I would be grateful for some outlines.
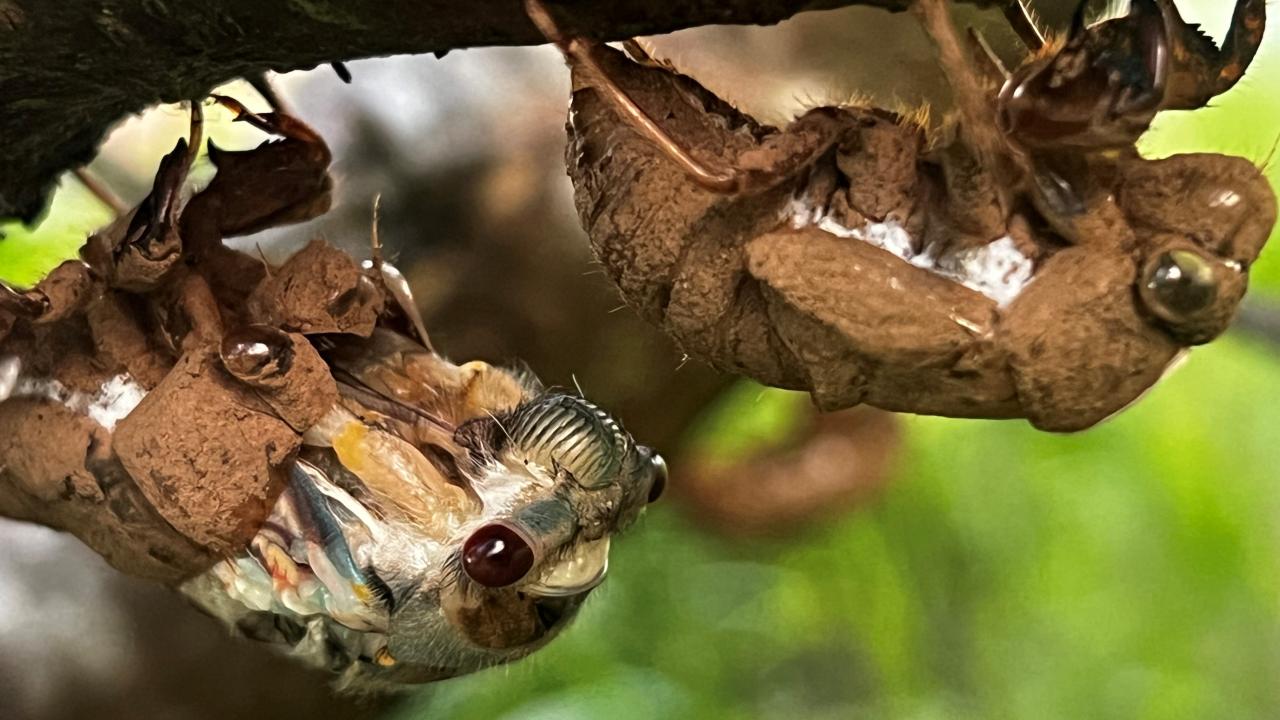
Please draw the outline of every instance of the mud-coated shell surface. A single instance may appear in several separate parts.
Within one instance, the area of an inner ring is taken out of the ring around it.
[[[321,356],[301,334],[288,334],[294,359],[282,373],[257,387],[235,380],[224,368],[215,346],[205,343],[194,328],[183,337],[166,337],[157,319],[165,309],[172,318],[191,311],[214,312],[210,307],[180,307],[162,295],[144,298],[98,288],[74,288],[58,279],[71,271],[60,271],[40,290],[57,294],[51,305],[61,308],[65,296],[81,298],[74,311],[14,322],[0,339],[0,362],[17,363],[19,381],[27,381],[35,389],[7,386],[0,405],[0,513],[69,530],[124,572],[174,585],[205,570],[220,558],[241,553],[267,516],[283,483],[282,469],[301,444],[300,432],[339,400],[336,385]],[[307,305],[295,293],[278,298],[259,293],[265,307],[286,307],[307,327],[344,320],[350,313],[366,313],[366,303],[342,303],[337,316],[326,293],[342,294],[359,286],[356,261],[323,243],[313,243],[290,259],[291,267],[319,266],[334,269],[331,274],[299,274],[328,281]],[[86,404],[105,395],[116,382],[144,396],[117,421],[104,424],[86,414]],[[242,325],[258,319],[247,313],[244,295],[228,289],[213,324]]]
[[[871,168],[898,187],[910,187],[920,202],[902,223],[925,235],[946,232],[945,182],[938,168],[912,156],[913,172],[873,154],[881,147],[900,152],[920,130],[880,111],[849,109],[815,119],[805,115],[784,133],[761,125],[727,105],[690,79],[663,68],[639,64],[606,47],[599,56],[607,70],[641,107],[700,160],[722,166],[762,167],[824,143],[832,150],[773,186],[747,193],[725,194],[704,190],[622,119],[582,72],[575,72],[567,160],[579,214],[597,256],[625,299],[645,318],[667,330],[690,355],[773,386],[808,390],[822,409],[836,409],[864,403],[890,410],[957,417],[1026,418],[1042,430],[1073,431],[1090,427],[1136,400],[1163,375],[1182,347],[1141,310],[1135,288],[1145,240],[1157,229],[1117,227],[1124,239],[1092,238],[1080,247],[1040,252],[1034,280],[1004,308],[984,295],[868,243],[791,222],[794,198],[842,170]],[[1144,177],[1160,173],[1136,158],[1119,168]],[[887,191],[861,193],[871,198],[896,196]]]

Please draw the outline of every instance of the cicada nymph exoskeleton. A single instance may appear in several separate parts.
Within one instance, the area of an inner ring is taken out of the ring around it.
[[[568,57],[573,73],[567,160],[579,214],[597,256],[634,309],[672,335],[692,355],[774,386],[808,390],[822,409],[865,403],[890,410],[961,417],[1026,418],[1043,430],[1086,429],[1128,405],[1154,384],[1187,347],[1210,341],[1227,328],[1245,291],[1247,273],[1275,224],[1276,199],[1263,174],[1246,159],[1201,153],[1148,161],[1134,145],[1160,110],[1198,108],[1239,81],[1260,45],[1265,20],[1263,0],[1238,0],[1227,38],[1218,49],[1167,0],[1135,0],[1128,15],[1089,26],[1082,8],[1064,39],[1048,43],[1019,2],[1005,12],[1032,52],[1010,71],[979,37],[961,37],[943,0],[915,0],[913,8],[938,49],[940,64],[956,98],[955,120],[942,129],[926,128],[896,113],[872,107],[822,107],[808,111],[782,130],[759,123],[670,67],[562,33],[548,6],[529,0],[530,17]]]

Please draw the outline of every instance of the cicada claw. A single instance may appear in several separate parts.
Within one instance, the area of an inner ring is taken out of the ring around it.
[[[182,256],[185,247],[178,228],[182,190],[203,141],[203,111],[198,103],[191,103],[189,136],[178,140],[172,150],[162,158],[156,173],[151,191],[130,215],[121,216],[119,223],[110,226],[91,237],[82,251],[83,258],[113,287],[126,290],[147,291],[159,285]]]
[[[1173,0],[1133,0],[1128,15],[1090,26],[1085,21],[1086,0],[1080,3],[1064,46],[1047,56],[1033,59],[1011,75],[999,94],[999,116],[1002,128],[1017,144],[1034,149],[1061,148],[1102,149],[1129,146],[1147,129],[1158,111],[1175,109],[1188,110],[1204,107],[1211,99],[1229,90],[1245,74],[1260,45],[1265,24],[1265,0],[1238,0],[1229,31],[1220,49],[1196,26],[1184,22]],[[1023,7],[1006,11],[1014,30],[1036,50],[1034,26]]]
[[[1046,40],[1043,32],[1035,21],[1031,11],[1024,0],[1017,0],[1004,6],[1004,14],[1011,28],[1031,51],[1038,51],[1045,46]]]
[[[332,156],[327,145],[317,132],[297,118],[282,112],[253,113],[235,98],[215,94],[212,100],[236,113],[236,120],[246,122],[266,132],[283,137],[281,141],[264,143],[254,149],[242,151],[223,150],[210,143],[208,155],[218,170],[211,184],[191,199],[183,213],[182,232],[184,246],[198,254],[218,246],[224,237],[247,234],[275,226],[308,220],[326,211],[330,207],[332,183],[327,171]]]
[[[1175,29],[1170,86],[1165,108],[1190,110],[1205,106],[1211,99],[1228,91],[1244,76],[1261,46],[1266,23],[1266,0],[1238,0],[1228,31],[1220,47],[1215,48],[1212,42],[1198,27],[1184,22],[1173,0],[1160,0]]]

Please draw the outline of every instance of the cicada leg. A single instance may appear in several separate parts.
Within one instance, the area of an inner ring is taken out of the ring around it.
[[[939,158],[944,168],[949,199],[948,208],[957,230],[982,244],[1007,235],[1007,221],[1018,190],[1030,173],[1024,158],[1011,148],[999,126],[991,104],[992,90],[972,61],[972,57],[959,37],[950,14],[950,4],[944,0],[915,0],[912,7],[937,49],[941,66],[951,88],[961,120],[958,141],[947,146]]]
[[[597,43],[585,38],[566,35],[561,29],[541,0],[525,0],[526,13],[546,38],[558,48],[570,63],[586,68],[595,77],[600,88],[619,114],[630,122],[655,145],[686,171],[695,182],[708,189],[721,192],[732,192],[738,190],[741,184],[740,174],[733,169],[712,167],[693,157],[685,147],[671,136],[642,109],[610,76],[596,58]]]
[[[632,60],[644,66],[666,70],[672,72],[677,72],[672,64],[654,57],[635,38],[631,38],[622,42],[623,49],[630,56]]]
[[[91,237],[82,251],[83,258],[111,287],[136,291],[149,291],[161,282],[182,256],[183,244],[178,228],[181,192],[202,142],[203,130],[203,110],[193,102],[191,109],[190,137],[178,140],[173,150],[160,160],[151,191],[132,212],[121,215],[116,222]],[[103,197],[90,185],[91,190]]]
[[[332,182],[327,170],[332,157],[329,148],[319,134],[300,120],[282,112],[253,113],[234,98],[214,96],[215,101],[236,113],[236,119],[283,138],[245,151],[224,151],[209,143],[209,157],[218,170],[215,178],[204,190],[193,197],[182,214],[182,233],[184,245],[190,252],[205,253],[220,245],[224,237],[247,234],[275,226],[308,220],[328,210],[331,200]]]
[[[410,328],[420,343],[432,353],[436,352],[430,341],[426,326],[413,295],[408,281],[398,268],[384,259],[379,232],[379,217],[381,198],[380,194],[374,198],[370,238],[371,244],[371,259],[363,264],[363,269],[373,274],[373,278],[392,299],[409,324]]]
[[[1196,26],[1184,22],[1173,0],[1133,0],[1126,15],[1091,25],[1086,22],[1086,2],[1080,1],[1065,40],[1054,45],[1051,52],[1039,52],[1016,69],[1003,84],[991,114],[981,117],[961,106],[966,125],[979,120],[983,128],[994,115],[1001,140],[1019,164],[1020,192],[1025,192],[1062,236],[1074,242],[1083,242],[1088,234],[1076,226],[1078,217],[1109,204],[1105,193],[1090,193],[1086,155],[1104,151],[1118,157],[1136,157],[1134,146],[1161,110],[1199,108],[1235,85],[1246,72],[1260,45],[1266,18],[1265,0],[1236,0],[1232,21],[1221,50]],[[1012,26],[1034,51],[1040,43],[1024,8],[1010,7],[1006,13]],[[916,0],[922,15],[941,15],[939,0]],[[945,55],[941,21],[929,24]],[[957,75],[955,63],[943,60],[950,78]]]
[[[329,483],[320,470],[304,460],[297,459],[288,466],[289,483],[278,499],[272,514],[250,544],[249,553],[269,575],[275,603],[301,616],[327,615],[342,624],[357,630],[384,629],[388,605],[393,601],[390,591],[380,579],[361,568],[347,537],[344,523],[358,525],[362,522],[353,516],[345,521],[334,510],[346,494]]]
[[[115,217],[119,217],[127,213],[130,208],[106,185],[86,168],[82,166],[71,171],[79,182],[102,203],[113,211]]]
[[[1030,9],[1024,0],[1017,0],[1004,6],[1003,12],[1011,28],[1029,50],[1036,52],[1040,51],[1046,44],[1045,35],[1038,25]]]
[[[1008,80],[1012,73],[995,51],[984,34],[974,27],[968,27],[968,36],[971,52],[986,80],[998,86],[1003,86]],[[1046,44],[1045,37],[1035,21],[1030,9],[1023,0],[1018,0],[1003,7],[1003,11],[1010,27],[1028,49],[1034,53],[1040,51]]]
[[[973,54],[989,80],[1001,85],[1010,78],[1010,72],[1002,60],[994,50],[985,36],[975,28],[969,27],[968,36]]]
[[[1245,75],[1261,45],[1266,23],[1266,0],[1237,0],[1230,25],[1220,48],[1215,48],[1197,26],[1184,22],[1173,0],[1160,0],[1162,10],[1167,14],[1173,31],[1173,46],[1170,88],[1163,105],[1164,109],[1197,109],[1203,107],[1213,98],[1232,88]]]
[[[77,260],[68,260],[56,267],[34,287],[25,291],[18,290],[0,281],[0,314],[32,322],[51,322],[67,316],[80,308],[89,297],[94,281],[88,266]]]
[[[177,234],[177,220],[182,189],[203,143],[203,110],[198,103],[192,102],[190,110],[190,125],[189,138],[179,140],[172,151],[162,159],[155,178],[152,191],[140,204],[125,235],[124,245],[136,249],[148,260],[156,261],[181,252],[181,240]]]
[[[998,107],[1000,126],[1016,144],[1037,150],[1088,150],[1128,148],[1146,131],[1158,111],[1173,109],[1189,110],[1204,107],[1212,98],[1231,89],[1247,71],[1260,46],[1266,22],[1265,0],[1237,0],[1230,28],[1220,49],[1196,26],[1184,21],[1172,0],[1132,0],[1128,14],[1092,25],[1085,22],[1085,2],[1080,2],[1066,38],[1049,53],[1039,53],[1016,70],[1000,92]],[[1011,8],[1008,12],[1014,30],[1025,37],[1035,34],[1026,29],[1025,14]],[[1034,37],[1028,45],[1038,51]]]
[[[769,189],[807,165],[815,155],[826,149],[826,144],[818,148],[804,146],[792,155],[779,157],[772,166],[752,169],[707,163],[693,156],[687,147],[669,133],[648,114],[612,76],[601,60],[599,43],[563,32],[541,0],[525,0],[525,9],[531,20],[549,41],[557,46],[571,66],[585,70],[592,76],[594,86],[621,117],[685,172],[698,185],[710,191],[724,193],[751,193]],[[817,125],[822,123],[822,118],[811,118]],[[654,64],[651,58],[642,64]]]

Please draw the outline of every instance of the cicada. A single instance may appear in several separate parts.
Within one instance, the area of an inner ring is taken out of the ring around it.
[[[940,64],[957,100],[954,120],[939,129],[886,109],[862,106],[813,108],[782,129],[763,125],[632,45],[632,56],[562,31],[541,0],[527,0],[530,17],[567,56],[573,73],[567,162],[581,221],[601,262],[631,306],[676,339],[690,355],[777,387],[808,390],[820,409],[837,409],[864,403],[889,410],[969,418],[1025,418],[1045,430],[1070,431],[1091,427],[1137,400],[1189,347],[1210,341],[1227,328],[1245,292],[1248,272],[1276,222],[1276,197],[1261,171],[1244,158],[1199,153],[1152,160],[1140,156],[1135,143],[1161,110],[1201,108],[1242,78],[1261,42],[1266,14],[1264,0],[1239,0],[1221,49],[1181,17],[1172,0],[1134,0],[1127,15],[1090,26],[1083,2],[1065,39],[1048,42],[1020,2],[1008,2],[1006,13],[1031,52],[1012,70],[976,35],[962,40],[943,0],[914,0],[912,5],[938,50]]]
[[[364,266],[319,239],[278,266],[229,249],[221,238],[316,216],[329,208],[329,150],[312,128],[284,112],[253,114],[231,98],[216,98],[246,121],[280,137],[249,151],[209,150],[218,172],[210,185],[183,203],[182,188],[200,142],[200,105],[193,106],[192,132],[162,161],[150,194],[31,291],[3,290],[0,309],[0,512],[71,531],[123,571],[168,583],[245,636],[277,644],[313,665],[337,673],[344,688],[385,688],[452,677],[524,657],[561,631],[606,574],[611,538],[632,524],[666,484],[663,458],[637,442],[606,412],[578,395],[546,388],[530,373],[474,361],[458,365],[434,351],[403,276],[376,251]]]

